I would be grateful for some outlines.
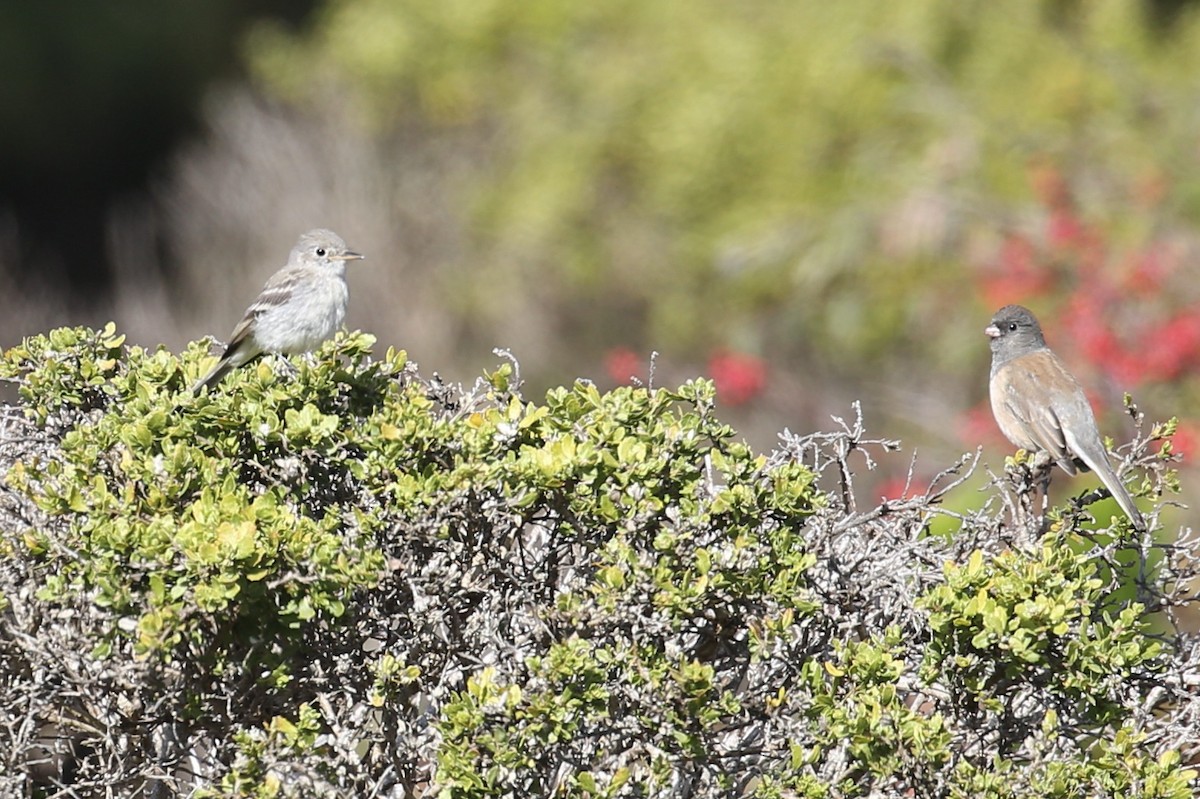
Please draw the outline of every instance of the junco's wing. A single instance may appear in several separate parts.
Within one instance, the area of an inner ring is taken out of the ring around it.
[[[1075,474],[1076,470],[1063,428],[1062,411],[1072,405],[1072,396],[1078,385],[1056,357],[1048,350],[1043,349],[1020,356],[1003,365],[992,378],[992,390],[1000,406],[994,408],[998,422],[1006,436],[1021,448],[1031,451],[1044,450],[1069,474]]]

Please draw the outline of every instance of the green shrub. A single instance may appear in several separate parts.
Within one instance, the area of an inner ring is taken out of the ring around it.
[[[600,390],[585,381],[527,401],[512,362],[465,389],[422,378],[401,352],[372,357],[367,334],[342,335],[309,358],[263,358],[196,398],[186,391],[207,361],[200,344],[180,356],[128,346],[109,328],[53,330],[5,353],[0,376],[18,386],[19,402],[0,416],[0,674],[10,699],[0,717],[1,786],[18,789],[28,772],[43,784],[62,779],[75,791],[236,797],[317,796],[903,796],[1189,796],[1197,775],[1181,765],[1188,696],[1177,680],[1195,656],[1153,628],[1144,604],[1121,605],[1121,571],[1098,565],[1117,552],[1157,552],[1157,570],[1142,592],[1164,611],[1182,603],[1178,587],[1196,553],[1116,538],[1092,548],[1075,527],[1081,506],[1033,551],[999,549],[1010,528],[983,508],[948,537],[925,534],[947,487],[862,510],[855,499],[852,461],[892,444],[868,441],[858,428],[803,437],[784,433],[775,452],[757,455],[718,419],[710,383]],[[1160,487],[1172,477],[1151,452],[1142,462]]]

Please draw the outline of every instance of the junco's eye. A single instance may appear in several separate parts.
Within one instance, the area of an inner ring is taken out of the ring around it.
[[[325,248],[320,248],[320,247],[315,250],[315,254],[319,257],[323,257],[327,254]]]
[[[1008,329],[1010,332],[1014,332],[1017,330],[1018,326],[1015,322],[1010,322],[1008,325]]]

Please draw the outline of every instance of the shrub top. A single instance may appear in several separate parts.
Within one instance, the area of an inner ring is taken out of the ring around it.
[[[72,787],[125,786],[131,794],[157,780],[180,794],[239,796],[433,795],[710,796],[1191,796],[1197,775],[1180,764],[1196,725],[1184,677],[1196,664],[1164,614],[1186,601],[1179,587],[1197,553],[1129,538],[1125,527],[1085,536],[1086,505],[1075,501],[1035,545],[1008,521],[997,477],[981,508],[956,513],[939,506],[976,468],[970,457],[909,499],[858,507],[853,471],[895,445],[866,438],[859,422],[831,434],[783,435],[775,452],[757,455],[717,418],[711,384],[698,379],[674,389],[628,387],[602,392],[586,381],[527,400],[511,362],[466,389],[423,378],[401,351],[372,356],[370,335],[343,334],[310,358],[259,360],[197,398],[186,392],[207,357],[200,343],[181,355],[126,346],[111,325],[103,330],[58,329],[5,352],[0,376],[18,385],[20,402],[5,409],[0,446],[0,672],[11,697],[0,731],[8,761],[0,785],[19,785],[37,735],[71,739]],[[1149,447],[1162,428],[1136,443],[1131,459],[1147,471],[1144,495],[1169,488],[1168,451]]]

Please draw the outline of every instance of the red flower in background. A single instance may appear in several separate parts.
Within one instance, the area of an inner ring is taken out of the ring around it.
[[[761,394],[766,384],[766,368],[763,362],[754,356],[722,350],[712,355],[709,360],[708,371],[716,386],[718,397],[722,402],[732,406],[744,404]]]
[[[1007,443],[995,421],[990,404],[990,399],[983,402],[970,409],[959,419],[958,426],[959,433],[962,441],[972,445],[982,442],[987,445]]]
[[[1119,383],[1141,383],[1141,377],[1136,366],[1127,358],[1123,342],[1117,336],[1113,326],[1113,320],[1103,289],[1086,293],[1078,293],[1070,298],[1061,315],[1066,341],[1059,342],[1057,335],[1051,343],[1063,347],[1069,345],[1075,348],[1091,363],[1099,367]]]
[[[1071,208],[1061,208],[1051,212],[1047,221],[1046,234],[1048,243],[1053,247],[1064,248],[1079,245],[1085,241],[1086,229],[1076,213]]]
[[[1144,296],[1157,296],[1166,280],[1177,266],[1169,247],[1163,244],[1152,244],[1144,252],[1134,253],[1128,259],[1129,263],[1123,285],[1125,290]]]
[[[988,307],[998,308],[1011,303],[1023,302],[1029,297],[1046,293],[1052,285],[1052,276],[1046,268],[1038,262],[1033,244],[1022,236],[1015,235],[1005,238],[994,267],[981,276],[981,287]]]
[[[1193,369],[1200,360],[1200,314],[1193,312],[1184,312],[1175,315],[1165,322],[1146,331],[1138,348],[1141,356],[1140,369],[1145,376],[1153,380],[1172,380]]]
[[[610,350],[604,355],[604,368],[610,379],[615,383],[621,385],[627,385],[632,384],[634,378],[643,370],[644,364],[642,357],[629,348],[621,347]]]
[[[906,485],[908,479],[900,477],[895,477],[884,481],[879,487],[879,491],[881,498],[885,501],[900,501],[914,498],[921,495],[922,492],[913,485]]]

